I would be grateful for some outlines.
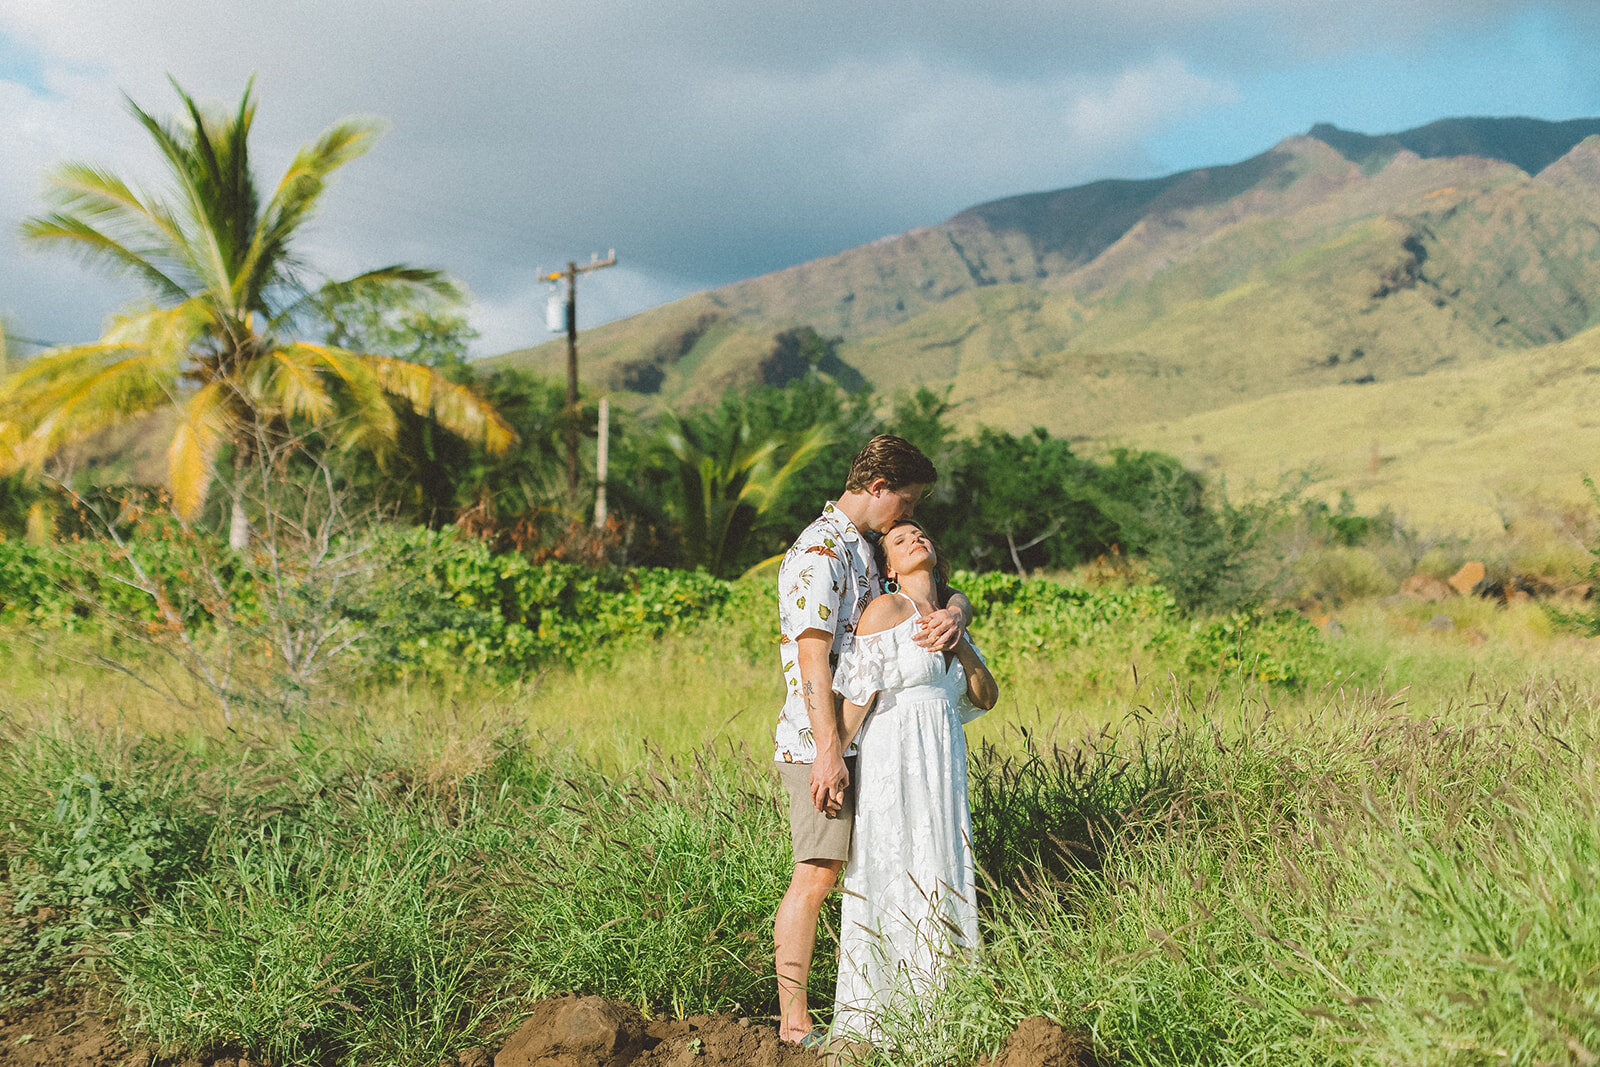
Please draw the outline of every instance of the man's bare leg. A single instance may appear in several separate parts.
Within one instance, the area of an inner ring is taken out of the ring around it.
[[[807,988],[821,906],[834,886],[845,863],[838,860],[810,860],[795,864],[790,885],[778,908],[774,931],[776,969],[780,1010],[779,1036],[784,1041],[797,1042],[807,1035],[812,1027],[807,1001]]]

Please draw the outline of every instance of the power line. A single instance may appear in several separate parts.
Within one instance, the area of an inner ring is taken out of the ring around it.
[[[0,331],[0,335],[6,343],[19,343],[41,348],[51,348],[62,347],[63,343],[27,337],[8,332]]]
[[[456,202],[447,202],[420,195],[415,190],[401,190],[364,176],[344,175],[340,183],[340,188],[354,188],[360,192],[380,194],[375,197],[363,195],[357,198],[369,205],[388,210],[422,211],[432,216],[434,221],[447,225],[466,226],[486,235],[514,239],[517,243],[526,245],[531,240],[546,240],[552,243],[577,244],[581,239],[577,234],[545,232],[537,235],[528,225],[469,211]]]

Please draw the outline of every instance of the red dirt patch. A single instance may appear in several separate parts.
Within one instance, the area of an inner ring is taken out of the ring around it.
[[[1098,1062],[1086,1037],[1067,1029],[1053,1020],[1043,1016],[1034,1016],[1021,1021],[994,1057],[980,1060],[980,1067],[1097,1067]]]
[[[826,1062],[822,1056],[780,1041],[771,1023],[727,1014],[647,1021],[628,1005],[595,997],[566,996],[540,1001],[498,1051],[470,1047],[438,1067],[813,1067]],[[198,1060],[157,1058],[147,1049],[130,1049],[119,1034],[116,1021],[93,993],[55,992],[0,1015],[0,1067],[252,1067],[252,1061],[235,1053]],[[1089,1041],[1045,1017],[1025,1019],[994,1057],[980,1061],[980,1067],[1097,1067]]]
[[[58,991],[0,1013],[0,1067],[105,1067],[129,1062],[130,1050],[120,1037],[115,1020],[88,995],[80,991],[64,992]]]
[[[773,1026],[730,1015],[703,1015],[680,1019],[658,1019],[648,1023],[630,1007],[596,997],[564,997],[540,1002],[494,1058],[492,1067],[718,1067],[740,1065],[755,1067],[799,1067],[823,1062],[813,1053],[780,1042]]]

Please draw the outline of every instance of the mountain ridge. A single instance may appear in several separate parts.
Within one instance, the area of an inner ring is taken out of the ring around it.
[[[1242,162],[1146,179],[1113,179],[975,204],[944,221],[709,291],[583,333],[583,366],[587,381],[640,408],[711,402],[725,390],[772,379],[774,335],[802,326],[836,339],[837,359],[883,393],[922,384],[949,388],[961,420],[1019,430],[1036,423],[1058,432],[1091,434],[1227,406],[1243,398],[1314,385],[1407,376],[1559,340],[1595,323],[1591,294],[1600,285],[1600,119],[1516,119],[1447,119],[1398,134],[1359,135],[1321,124]],[[496,363],[559,370],[560,345],[500,356]]]

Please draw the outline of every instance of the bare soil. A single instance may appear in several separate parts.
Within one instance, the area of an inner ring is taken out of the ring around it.
[[[1097,1067],[1098,1063],[1087,1036],[1068,1030],[1056,1021],[1039,1015],[1022,1020],[995,1056],[980,1061],[980,1067]]]
[[[80,990],[51,991],[28,1003],[0,1013],[0,1065],[7,1067],[120,1067],[138,1062],[133,1052],[122,1039],[115,1019],[95,996]],[[147,1065],[150,1058],[144,1057],[142,1062]]]
[[[803,1067],[840,1061],[779,1041],[775,1027],[763,1020],[726,1014],[647,1020],[628,1005],[595,997],[564,996],[539,1001],[500,1049],[468,1048],[438,1067]],[[120,1034],[115,1017],[93,993],[55,991],[0,1015],[0,1067],[265,1067],[235,1051],[198,1059],[158,1057],[149,1049],[129,1047]],[[996,1055],[982,1061],[982,1067],[1096,1067],[1086,1039],[1041,1016],[1024,1020]]]

